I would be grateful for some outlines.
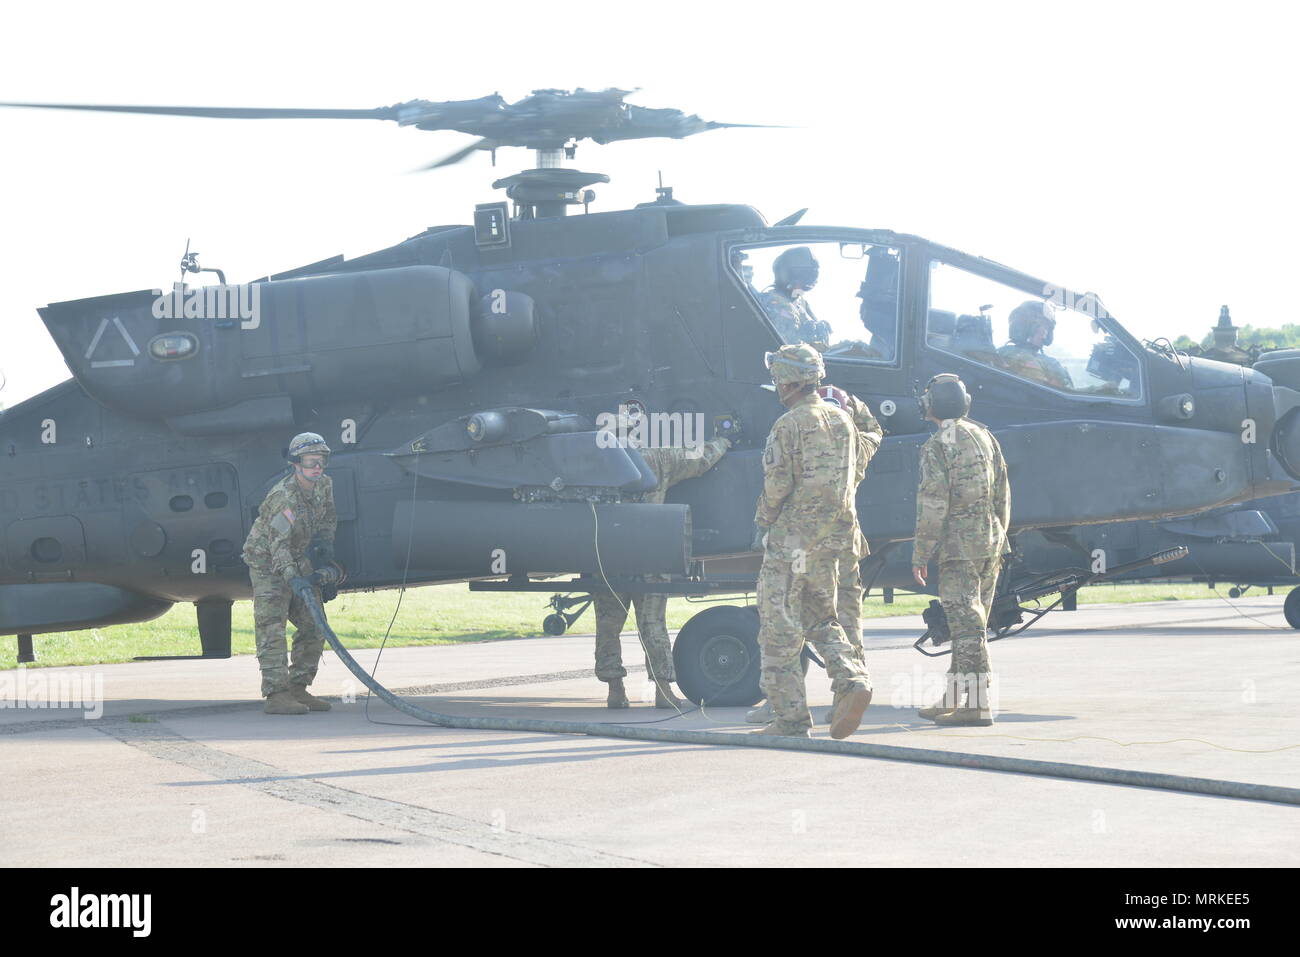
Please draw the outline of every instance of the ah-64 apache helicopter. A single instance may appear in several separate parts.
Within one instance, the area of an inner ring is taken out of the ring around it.
[[[335,551],[351,589],[470,580],[472,588],[557,592],[547,630],[563,631],[571,608],[602,588],[705,595],[753,590],[752,516],[762,479],[759,445],[782,408],[768,391],[763,355],[783,341],[759,297],[785,250],[806,246],[820,270],[805,298],[824,324],[827,380],[867,400],[888,433],[859,492],[860,523],[878,556],[912,536],[918,447],[929,433],[914,396],[934,373],[959,372],[975,397],[975,416],[995,429],[1010,465],[1016,528],[1053,527],[1181,515],[1300,487],[1300,361],[1263,373],[1177,354],[1167,343],[1138,342],[1097,301],[985,259],[887,229],[802,225],[798,213],[771,226],[749,205],[680,203],[668,189],[633,209],[591,213],[589,186],[608,177],[561,167],[577,141],[687,135],[718,126],[671,110],[644,111],[610,91],[542,91],[514,105],[493,97],[456,104],[415,103],[339,114],[479,133],[474,149],[518,144],[537,150],[537,167],[497,181],[511,201],[476,206],[472,225],[438,226],[391,247],[349,260],[337,257],[259,280],[224,314],[220,307],[232,287],[131,292],[50,305],[39,311],[74,378],[6,411],[0,421],[5,550],[0,555],[0,633],[24,635],[148,620],[177,602],[195,602],[204,657],[229,655],[231,601],[251,594],[239,551],[263,495],[283,473],[283,444],[297,431],[322,432],[337,451],[330,462],[339,520]],[[622,501],[646,490],[649,473],[635,449],[598,440],[597,417],[627,405],[717,427],[742,441],[710,473],[674,488],[666,505]],[[758,700],[757,618],[752,609],[716,605],[693,617],[675,642],[680,686],[692,699],[735,705]],[[1047,386],[999,359],[1011,311],[1028,301],[1057,308],[1052,350],[1069,383]],[[93,109],[240,117],[328,116],[334,112],[89,106]]]

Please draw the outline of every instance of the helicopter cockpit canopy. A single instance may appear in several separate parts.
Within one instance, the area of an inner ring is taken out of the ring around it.
[[[899,320],[899,249],[881,245],[827,241],[733,246],[728,257],[732,268],[749,289],[783,342],[808,342],[830,357],[890,363],[896,360]]]
[[[1039,296],[937,260],[931,263],[926,338],[929,347],[961,356],[1027,381],[1070,394],[1133,400],[1141,398],[1140,362],[1129,346],[1113,333],[1107,313],[1094,295],[1077,296],[1065,290],[1047,286]]]

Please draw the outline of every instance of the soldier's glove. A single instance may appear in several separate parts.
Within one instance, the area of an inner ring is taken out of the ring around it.
[[[345,576],[341,567],[336,562],[312,572],[311,581],[319,586],[322,602],[329,602],[338,596],[338,587],[342,582]]]
[[[756,532],[751,547],[752,551],[764,552],[766,549],[767,529],[760,526],[756,528]]]
[[[313,567],[317,569],[328,565],[334,561],[334,549],[333,542],[323,539],[315,539],[310,545],[307,552],[308,557]]]
[[[337,568],[331,564],[314,571],[309,579],[313,584],[323,587],[329,585],[335,585],[340,581],[341,576]]]

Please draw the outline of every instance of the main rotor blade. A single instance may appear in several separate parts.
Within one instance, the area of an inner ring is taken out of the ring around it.
[[[189,116],[215,118],[230,118],[251,119],[274,118],[397,119],[396,111],[391,107],[368,109],[321,109],[201,107],[79,104],[0,102],[2,107],[35,108],[111,112]]]
[[[481,138],[461,149],[427,165],[416,168],[411,172],[421,172],[446,167],[460,162],[478,150],[488,150],[497,148],[500,144],[488,138]]]

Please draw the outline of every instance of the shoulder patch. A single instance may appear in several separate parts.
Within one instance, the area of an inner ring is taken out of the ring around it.
[[[277,513],[270,523],[270,527],[277,532],[281,534],[287,534],[290,530],[295,520],[295,516],[291,508],[285,508]]]

